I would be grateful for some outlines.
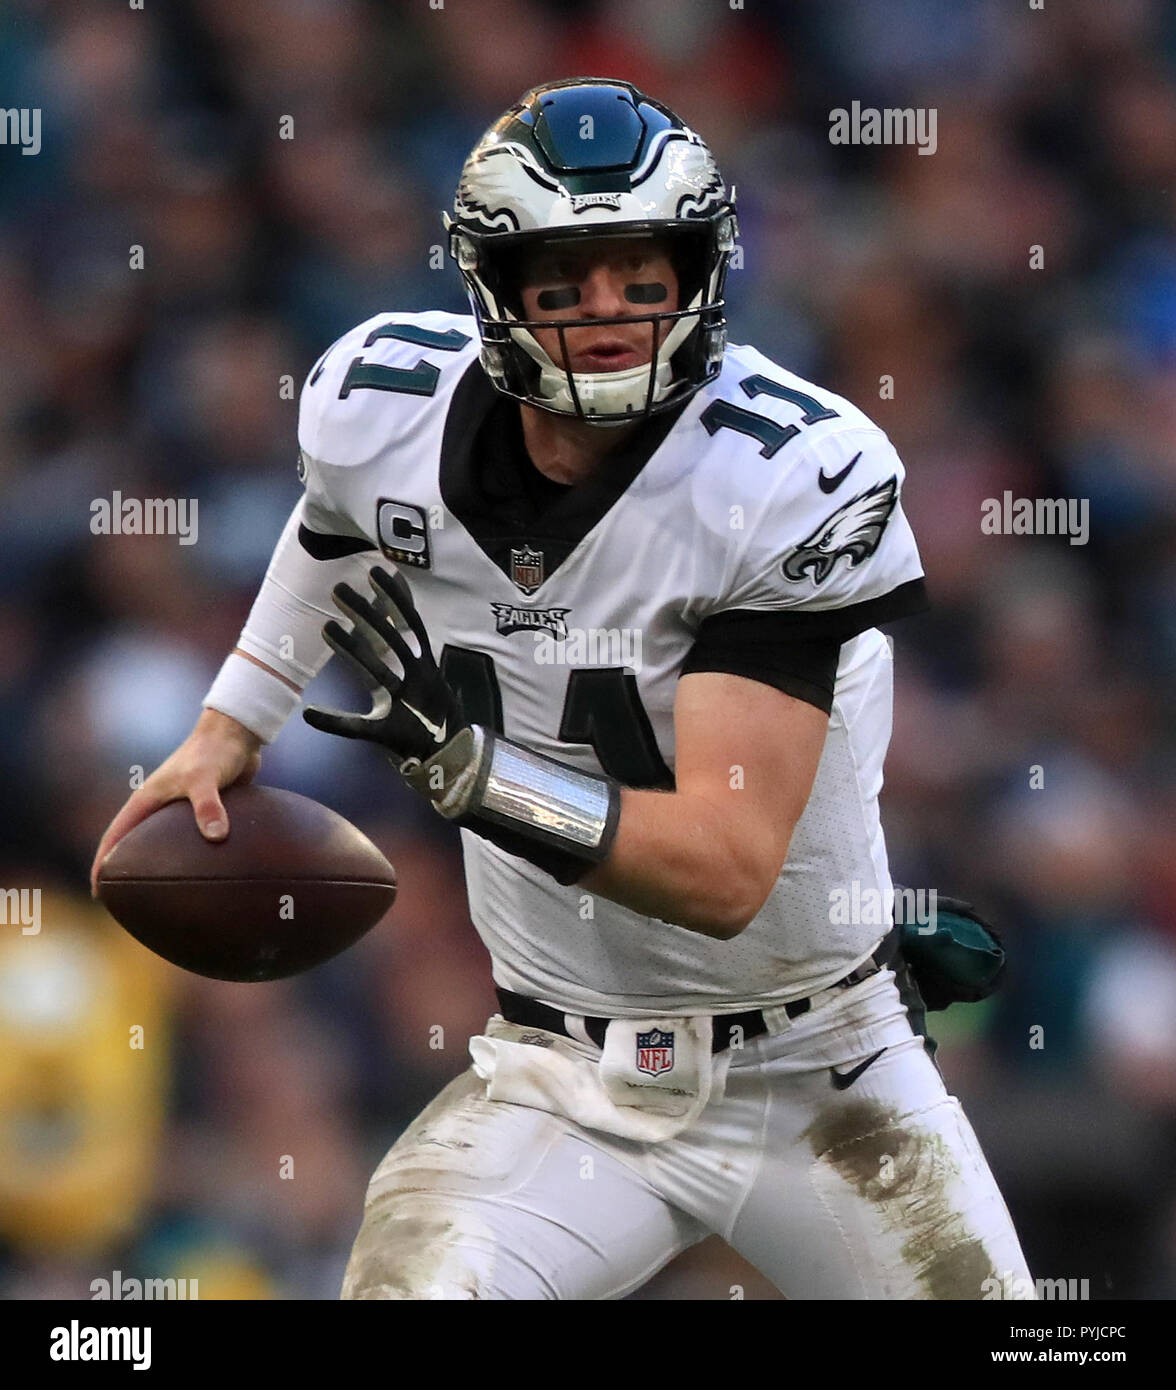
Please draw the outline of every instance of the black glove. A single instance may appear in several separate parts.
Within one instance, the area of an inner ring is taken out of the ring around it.
[[[408,760],[422,762],[434,755],[466,725],[459,700],[442,676],[433,656],[428,635],[404,578],[374,567],[368,576],[377,601],[373,604],[343,582],[333,589],[333,601],[354,626],[349,631],[332,619],[323,626],[323,637],[373,694],[372,711],[365,715],[308,707],[302,717],[314,728],[332,734],[372,741],[384,747],[399,768]],[[415,635],[421,651],[416,654],[397,628],[406,627]],[[389,664],[389,651],[399,663],[403,674],[397,675]]]
[[[593,856],[563,850],[480,816],[476,808],[456,816],[442,801],[450,795],[470,797],[477,784],[478,763],[468,762],[476,748],[473,732],[462,710],[460,699],[443,678],[433,656],[428,635],[404,579],[375,567],[368,576],[377,600],[372,604],[343,582],[333,589],[334,602],[353,625],[350,632],[332,619],[323,626],[323,637],[373,694],[372,709],[366,716],[308,706],[302,716],[312,727],[328,733],[375,742],[385,750],[412,788],[424,795],[459,828],[469,829],[511,854],[528,860],[567,886],[580,880],[594,864]],[[421,651],[415,653],[398,630],[402,626],[414,633]],[[398,676],[388,665],[389,651],[404,672]]]

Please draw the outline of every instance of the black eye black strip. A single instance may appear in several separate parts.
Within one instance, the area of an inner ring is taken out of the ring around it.
[[[629,303],[644,304],[660,303],[667,298],[668,293],[666,285],[660,281],[627,285],[625,289],[625,298]]]
[[[555,289],[547,289],[539,291],[538,300],[538,308],[549,311],[559,310],[576,306],[580,303],[580,289],[574,286]]]

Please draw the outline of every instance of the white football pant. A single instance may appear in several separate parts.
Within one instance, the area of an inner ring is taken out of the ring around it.
[[[342,1292],[344,1299],[617,1299],[640,1287],[680,1252],[717,1232],[790,1299],[982,1299],[1000,1288],[1033,1288],[1012,1222],[970,1125],[908,1021],[889,969],[833,995],[778,1033],[747,1042],[732,1058],[724,1094],[676,1139],[645,1145],[584,1128],[557,1115],[485,1098],[486,1085],[471,1068],[448,1085],[391,1149],[372,1178]],[[833,1068],[845,1074],[881,1049],[883,1053],[843,1090],[834,1085]]]

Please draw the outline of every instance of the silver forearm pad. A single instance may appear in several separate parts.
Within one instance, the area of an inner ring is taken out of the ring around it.
[[[598,861],[606,857],[615,833],[620,810],[620,787],[614,780],[580,771],[506,739],[476,724],[463,730],[425,763],[407,763],[400,769],[412,787],[433,801],[441,814],[452,820],[470,817],[496,825],[587,860]]]

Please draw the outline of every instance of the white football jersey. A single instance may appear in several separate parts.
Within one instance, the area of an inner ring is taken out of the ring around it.
[[[722,942],[635,912],[551,876],[468,831],[462,832],[472,918],[493,959],[495,983],[573,1013],[596,1015],[737,1011],[774,1005],[825,988],[866,958],[889,928],[874,911],[849,924],[832,903],[885,901],[891,882],[877,804],[891,725],[892,653],[877,624],[924,608],[917,548],[899,502],[904,470],[886,435],[849,401],[796,377],[749,346],[730,346],[720,376],[661,424],[664,436],[645,460],[613,462],[537,517],[489,521],[478,506],[477,461],[470,456],[477,425],[499,398],[480,368],[478,331],[472,317],[432,312],[377,315],[346,334],[316,363],[302,392],[299,427],[307,549],[373,549],[372,561],[397,567],[407,579],[446,676],[462,694],[467,716],[549,756],[633,786],[673,787],[675,687],[705,621],[721,613],[777,613],[799,641],[832,634],[843,640],[826,741],[813,788],[776,886],[758,916],[733,940]],[[721,661],[703,669],[740,670]]]

